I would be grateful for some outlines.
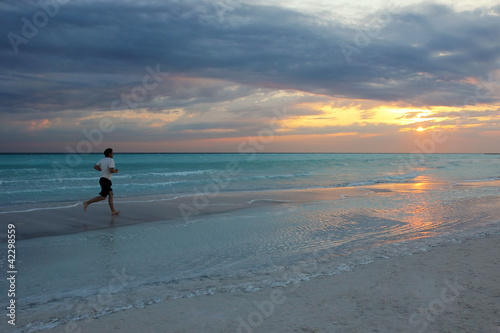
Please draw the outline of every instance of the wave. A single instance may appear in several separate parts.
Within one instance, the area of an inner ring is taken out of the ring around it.
[[[81,205],[81,203],[77,203],[75,204],[62,206],[42,207],[31,208],[23,210],[9,211],[0,211],[0,214],[19,213],[23,213],[35,211],[46,210],[66,209],[76,207],[79,205]]]
[[[287,203],[291,202],[290,200],[286,200],[268,199],[254,199],[247,202],[247,203],[251,205],[252,204],[256,202],[266,202],[283,203]]]
[[[0,181],[0,185],[2,183],[7,184],[16,183],[31,183],[29,184],[36,182],[36,183],[47,182],[65,182],[84,181],[88,181],[93,179],[92,176],[88,176],[90,177],[85,177],[63,178],[59,178],[39,179],[24,179],[8,180],[4,180]]]
[[[381,183],[398,183],[403,182],[414,179],[421,175],[422,172],[414,171],[408,173],[396,175],[388,175],[383,179],[374,179],[354,181],[342,183],[331,184],[319,187],[318,188],[340,187],[361,186],[376,184]],[[307,177],[315,174],[312,172],[307,172],[303,173],[289,174],[267,175],[262,175],[239,178],[238,181],[244,180],[267,179],[277,179],[292,178],[296,178]],[[299,188],[292,188],[295,189],[309,189],[309,187],[306,188],[303,187]],[[270,190],[281,190],[277,188],[275,188]]]
[[[160,172],[150,172],[143,175],[146,176],[159,176],[163,177],[176,176],[180,176],[199,175],[217,173],[218,171],[219,170],[211,169],[204,169],[206,170],[202,170],[182,171]]]
[[[248,177],[234,177],[226,179],[224,184],[234,182],[238,182],[236,187],[228,186],[223,186],[219,188],[221,193],[240,193],[250,192],[255,193],[273,191],[306,190],[322,189],[344,187],[353,187],[366,186],[383,183],[399,183],[411,180],[419,176],[420,172],[413,171],[405,174],[393,175],[388,175],[384,178],[378,179],[371,179],[338,183],[328,183],[323,186],[315,180],[313,185],[310,183],[305,186],[300,186],[304,184],[290,182],[284,186],[271,182],[273,181],[265,182],[269,179],[286,179],[313,176],[313,172],[267,175],[256,175]],[[165,195],[184,196],[200,195],[209,194],[201,191],[194,184],[201,182],[210,182],[210,179],[177,180],[156,182],[149,180],[143,183],[138,182],[120,183],[119,185],[125,193],[132,191],[136,192],[140,194],[146,190],[151,189],[151,194],[157,193],[158,197],[150,201],[172,200],[171,198],[165,199]],[[65,186],[37,188],[14,189],[11,191],[4,191],[4,194],[22,194],[37,193],[39,197],[45,193],[57,192],[78,191],[97,188],[93,185],[87,185],[79,186],[75,184],[75,186]],[[195,170],[197,171],[175,172],[161,173],[162,175],[169,174],[204,174],[212,172],[214,170]],[[23,212],[36,210],[66,208],[75,206],[63,206],[43,208],[33,208],[25,210],[11,212]],[[163,188],[169,188],[170,194],[157,192]],[[175,187],[175,191],[172,185],[183,184]],[[251,185],[245,185],[250,181]],[[241,185],[242,181],[246,182]],[[4,214],[8,212],[0,212]]]
[[[183,176],[200,175],[217,173],[219,170],[211,169],[204,170],[183,171],[161,172],[150,172],[142,174],[121,174],[113,175],[113,179],[119,180],[128,179],[134,179],[146,177],[160,177]],[[0,179],[0,185],[5,184],[21,183],[24,184],[36,182],[36,183],[49,182],[65,182],[88,181],[93,181],[100,175],[93,173],[86,176],[55,178],[38,178],[28,179],[24,178],[20,179],[13,179],[10,176],[9,179]]]
[[[387,174],[386,179],[393,181],[391,180],[394,180],[402,181],[410,179],[414,179],[421,175],[421,173],[417,171],[413,171],[405,174],[397,175],[388,175]]]
[[[306,173],[286,174],[266,175],[262,175],[247,177],[243,179],[250,179],[248,180],[255,179],[275,179],[288,178],[305,177],[313,175],[313,173],[311,172],[306,172]]]
[[[169,186],[175,184],[182,183],[186,183],[190,181],[186,180],[181,180],[179,181],[175,181],[155,182],[149,182],[149,181],[146,183],[128,183],[120,184],[120,187],[134,187],[132,186],[141,187],[150,187]]]
[[[76,185],[74,186],[70,186],[54,187],[35,189],[23,189],[19,190],[3,191],[2,195],[3,194],[8,194],[29,193],[51,192],[75,190],[96,188],[96,186],[86,186]]]
[[[414,171],[405,174],[397,175],[388,175],[383,179],[379,179],[365,180],[345,183],[337,184],[338,187],[352,187],[372,185],[378,184],[393,183],[400,183],[408,181],[416,178],[422,174],[418,171]]]

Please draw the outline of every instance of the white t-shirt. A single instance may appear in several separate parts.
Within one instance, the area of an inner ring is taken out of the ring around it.
[[[109,157],[104,157],[106,158],[103,158],[95,164],[101,168],[101,177],[107,178],[107,179],[111,180],[112,176],[112,174],[109,169],[115,167],[115,164],[113,159]]]

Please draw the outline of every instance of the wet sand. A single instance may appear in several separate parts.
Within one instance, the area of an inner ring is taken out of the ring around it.
[[[183,298],[168,298],[144,304],[135,304],[125,309],[104,309],[102,313],[90,319],[66,321],[68,311],[78,313],[80,304],[51,302],[35,308],[24,311],[20,308],[17,327],[21,332],[36,331],[35,327],[44,326],[43,332],[500,332],[500,237],[497,226],[484,237],[471,239],[462,243],[432,248],[427,252],[384,259],[380,258],[369,264],[356,266],[353,270],[334,275],[318,276],[286,287],[264,288],[247,292],[240,290]],[[424,191],[428,188],[417,184],[382,184],[357,188],[341,188],[298,191],[275,191],[239,194],[219,194],[208,198],[208,205],[196,205],[195,197],[184,197],[166,201],[134,202],[133,198],[123,202],[117,201],[117,208],[122,210],[121,216],[111,217],[107,203],[90,206],[86,213],[80,203],[66,209],[44,210],[22,213],[2,214],[2,223],[15,223],[22,237],[31,238],[43,235],[53,235],[157,221],[180,224],[189,222],[203,215],[288,202],[307,202],[338,199],[348,196],[386,195],[386,192]],[[195,209],[197,213],[186,219],[179,208],[182,204]],[[487,206],[492,217],[498,216],[498,207]],[[0,331],[12,332],[4,320],[0,325]],[[449,186],[449,183],[433,184],[431,188]],[[200,281],[200,285],[206,286],[207,281]]]
[[[139,308],[131,308],[95,319],[78,321],[47,330],[43,332],[200,332],[470,332],[500,332],[500,235],[491,235],[457,244],[453,244],[415,255],[376,260],[371,264],[359,266],[351,271],[329,276],[322,276],[283,288],[279,287],[260,290],[252,293],[218,293],[213,295],[169,300]]]
[[[172,198],[162,198],[158,196],[115,199],[115,208],[121,212],[118,216],[112,216],[108,205],[107,200],[89,205],[85,213],[82,202],[68,202],[42,206],[18,207],[10,207],[7,212],[0,212],[0,230],[6,230],[8,223],[15,223],[17,227],[17,236],[19,240],[37,237],[68,234],[157,221],[165,221],[165,223],[189,223],[201,216],[234,211],[249,208],[287,203],[305,203],[318,201],[335,200],[342,198],[381,194],[389,192],[416,192],[427,191],[452,187],[474,187],[479,185],[475,183],[451,184],[446,182],[387,183],[350,187],[338,187],[319,189],[221,193],[217,192]],[[498,186],[497,182],[483,183],[479,186]]]
[[[61,203],[54,207],[39,207],[35,210],[23,212],[23,207],[9,209],[13,213],[4,213],[0,215],[2,219],[0,223],[1,230],[7,230],[7,224],[13,223],[17,226],[17,240],[46,236],[68,234],[155,221],[165,221],[165,223],[189,223],[204,215],[226,212],[248,208],[286,203],[301,203],[326,200],[335,200],[343,197],[368,195],[370,191],[365,189],[351,188],[328,188],[324,189],[253,192],[221,193],[162,199],[158,197],[150,197],[115,199],[115,208],[120,211],[119,216],[112,216],[107,201],[91,204],[84,213],[82,202],[73,202]]]

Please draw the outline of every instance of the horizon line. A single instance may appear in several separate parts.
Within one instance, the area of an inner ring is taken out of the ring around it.
[[[450,152],[436,153],[414,152],[252,152],[248,153],[234,152],[116,152],[119,154],[246,154],[244,155],[251,154],[424,154],[428,155],[443,154],[477,154],[496,155],[500,155],[500,152],[478,152],[474,153],[470,152]],[[0,154],[54,154],[77,155],[86,155],[103,154],[103,152],[82,153],[72,152],[0,152]]]

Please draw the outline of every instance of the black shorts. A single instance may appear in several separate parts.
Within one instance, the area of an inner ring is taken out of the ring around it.
[[[107,197],[110,191],[112,191],[112,187],[111,189],[112,184],[111,180],[107,179],[108,178],[101,177],[99,181],[101,188],[101,192],[98,194],[103,197]]]

